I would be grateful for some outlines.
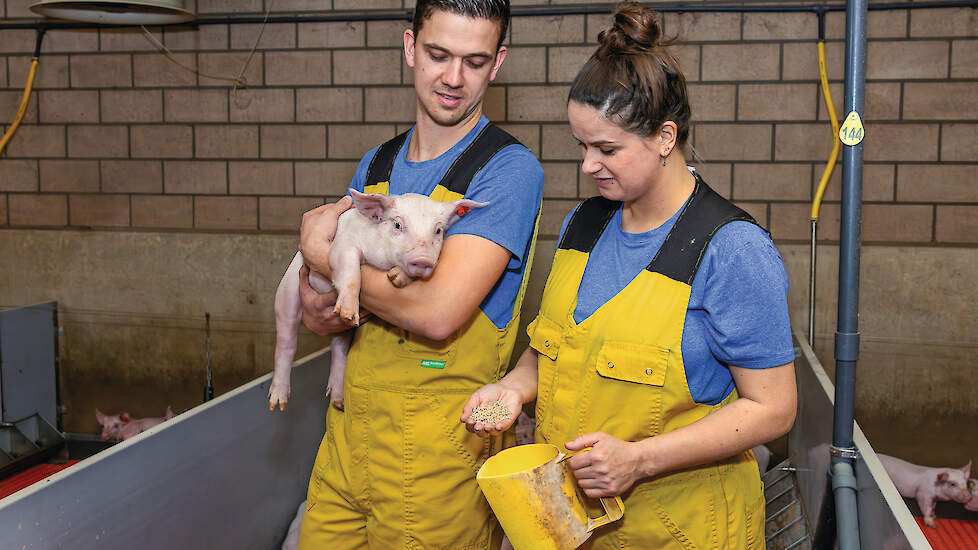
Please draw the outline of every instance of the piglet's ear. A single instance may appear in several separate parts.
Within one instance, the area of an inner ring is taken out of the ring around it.
[[[961,468],[961,470],[964,474],[965,479],[970,478],[972,462],[969,459],[969,461],[965,466]]]
[[[350,192],[353,198],[354,205],[362,215],[375,222],[380,222],[393,204],[393,200],[387,195],[374,193],[366,194],[351,189]]]
[[[943,472],[937,475],[936,482],[939,484],[946,483],[948,479],[948,474]]]
[[[104,424],[105,420],[105,415],[100,410],[96,409],[95,413],[97,420],[100,424]]]
[[[488,205],[490,203],[481,203],[468,199],[459,199],[444,204],[448,214],[446,221],[446,229],[454,224],[462,217],[468,214],[471,210],[481,208]]]

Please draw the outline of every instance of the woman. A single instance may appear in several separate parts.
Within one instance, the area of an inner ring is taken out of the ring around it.
[[[788,282],[781,259],[766,232],[747,214],[710,190],[702,178],[687,168],[685,154],[690,116],[685,80],[675,58],[666,51],[653,11],[632,2],[616,7],[613,27],[599,34],[599,47],[574,80],[568,102],[568,121],[583,153],[582,170],[593,177],[601,196],[586,200],[566,217],[538,316],[529,326],[530,345],[508,376],[475,392],[463,410],[462,420],[472,432],[495,434],[510,427],[512,418],[491,426],[471,420],[472,409],[501,400],[513,411],[536,398],[536,440],[578,452],[568,461],[583,491],[591,498],[621,495],[627,508],[623,519],[598,530],[586,545],[592,548],[764,548],[764,497],[751,447],[783,435],[793,423],[796,405],[793,354],[786,300]]]

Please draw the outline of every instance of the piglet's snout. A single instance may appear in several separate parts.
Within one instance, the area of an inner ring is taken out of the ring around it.
[[[425,256],[421,256],[410,259],[404,269],[412,278],[427,279],[431,274],[435,264],[432,258]]]

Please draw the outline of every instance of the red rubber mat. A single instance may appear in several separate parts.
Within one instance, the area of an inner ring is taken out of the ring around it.
[[[928,527],[923,523],[923,519],[915,516],[915,519],[934,550],[973,550],[978,549],[978,521],[972,520],[950,519],[936,518],[937,528]]]
[[[29,469],[7,478],[0,481],[0,499],[4,498],[10,495],[66,468],[78,462],[78,460],[70,460],[63,464],[39,464]]]

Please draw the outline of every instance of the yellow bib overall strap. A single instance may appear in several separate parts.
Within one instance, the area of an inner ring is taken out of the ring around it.
[[[531,346],[539,352],[536,439],[560,446],[582,434],[601,431],[627,441],[637,441],[687,426],[738,397],[735,391],[717,406],[696,403],[689,392],[681,344],[691,285],[710,240],[719,228],[733,220],[755,221],[748,214],[719,196],[697,176],[694,191],[667,237],[647,267],[619,293],[578,324],[574,319],[578,291],[590,253],[621,204],[597,196],[582,203],[573,215],[560,242],[544,292],[539,316],[528,327]],[[639,482],[624,495],[626,512],[623,520],[600,529],[587,545],[594,548],[685,548],[764,548],[764,502],[757,468],[749,451],[729,459]]]
[[[467,432],[459,420],[464,403],[477,388],[501,378],[508,366],[519,323],[519,312],[532,258],[532,247],[510,323],[500,329],[480,310],[450,338],[436,342],[373,317],[357,329],[347,360],[344,387],[345,412],[330,408],[327,417],[327,433],[317,457],[309,491],[306,516],[322,528],[314,533],[303,524],[302,544],[312,548],[366,548],[355,543],[365,539],[371,549],[432,548],[448,550],[483,550],[497,547],[502,535],[475,480],[476,471],[489,456],[504,447],[502,438],[481,438]],[[473,177],[499,150],[518,141],[490,123],[448,170],[430,196],[443,202],[464,196]],[[369,166],[364,191],[388,193],[390,175],[398,150],[406,143],[405,133],[382,145]]]

